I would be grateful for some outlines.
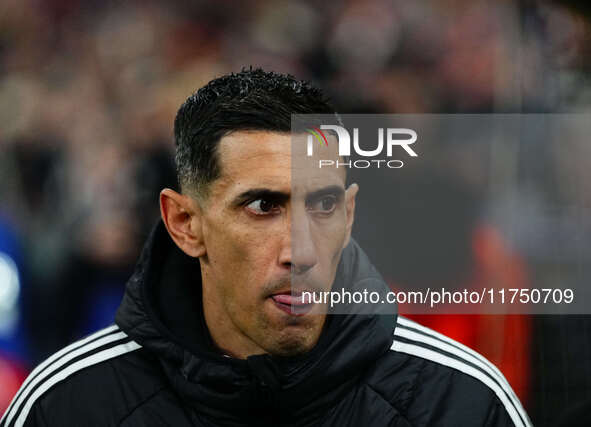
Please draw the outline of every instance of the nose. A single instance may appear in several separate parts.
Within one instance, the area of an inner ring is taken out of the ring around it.
[[[305,273],[314,267],[318,261],[316,243],[310,225],[311,224],[304,210],[300,215],[289,215],[287,235],[289,236],[283,249],[281,263],[285,267],[290,268],[292,274],[300,275]]]

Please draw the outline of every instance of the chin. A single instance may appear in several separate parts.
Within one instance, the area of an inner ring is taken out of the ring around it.
[[[269,311],[265,311],[265,315],[260,321],[261,327],[257,334],[262,347],[264,351],[270,354],[280,356],[294,356],[304,354],[308,352],[314,348],[321,334],[326,316],[311,313],[301,316],[294,316],[286,314],[276,308],[272,300],[268,307]],[[259,332],[266,331],[262,334]]]
[[[301,345],[303,344],[295,342],[293,343],[287,343],[275,346],[273,351],[268,352],[273,355],[285,357],[298,356],[306,353],[310,351],[314,346]]]
[[[304,354],[313,349],[317,342],[320,334],[315,332],[314,330],[293,330],[296,328],[288,328],[280,333],[282,334],[269,346],[269,353],[280,356],[295,356]]]

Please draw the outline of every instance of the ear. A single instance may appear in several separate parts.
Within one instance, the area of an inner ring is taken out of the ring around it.
[[[188,255],[195,258],[203,256],[206,254],[205,246],[203,241],[202,224],[202,211],[200,206],[194,199],[187,195],[180,194],[173,190],[166,188],[161,191],[160,196],[160,206],[161,216],[164,223],[170,236],[179,248]]]
[[[345,238],[343,246],[343,250],[349,243],[350,239],[353,225],[354,221],[355,209],[355,205],[356,195],[359,189],[359,187],[356,183],[352,183],[345,191],[345,198],[346,220]]]

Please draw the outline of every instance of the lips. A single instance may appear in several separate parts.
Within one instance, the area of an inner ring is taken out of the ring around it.
[[[295,294],[277,294],[272,296],[272,297],[276,303],[277,302],[288,305],[295,305],[299,306],[304,305],[308,305],[304,303],[302,294],[300,293],[299,295]]]
[[[304,302],[304,298],[302,293],[282,293],[273,295],[271,297],[277,307],[287,313],[291,315],[297,316],[301,316],[309,312],[312,308],[314,304]]]

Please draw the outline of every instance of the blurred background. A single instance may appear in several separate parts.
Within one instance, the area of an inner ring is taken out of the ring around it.
[[[0,413],[32,367],[57,349],[91,331],[110,324],[145,237],[158,217],[158,191],[165,186],[174,187],[172,124],[177,109],[188,95],[214,77],[252,65],[308,79],[324,89],[341,113],[588,113],[591,106],[591,23],[586,5],[575,2],[446,0],[440,1],[367,0],[319,1],[164,1],[2,0],[0,12]],[[517,286],[548,284],[567,279],[572,271],[588,279],[591,225],[591,144],[580,143],[566,151],[542,143],[503,145],[483,163],[467,156],[454,174],[434,163],[405,177],[405,186],[422,195],[420,203],[408,204],[397,213],[414,227],[413,237],[399,229],[397,274],[387,278],[392,286],[435,283],[499,284]],[[418,320],[473,346],[502,368],[537,426],[571,425],[591,414],[591,325],[587,316],[483,316],[424,316]],[[483,166],[489,176],[499,173],[503,181],[480,179]],[[393,186],[393,197],[408,200],[401,187]],[[431,260],[428,271],[421,267],[425,259]]]

